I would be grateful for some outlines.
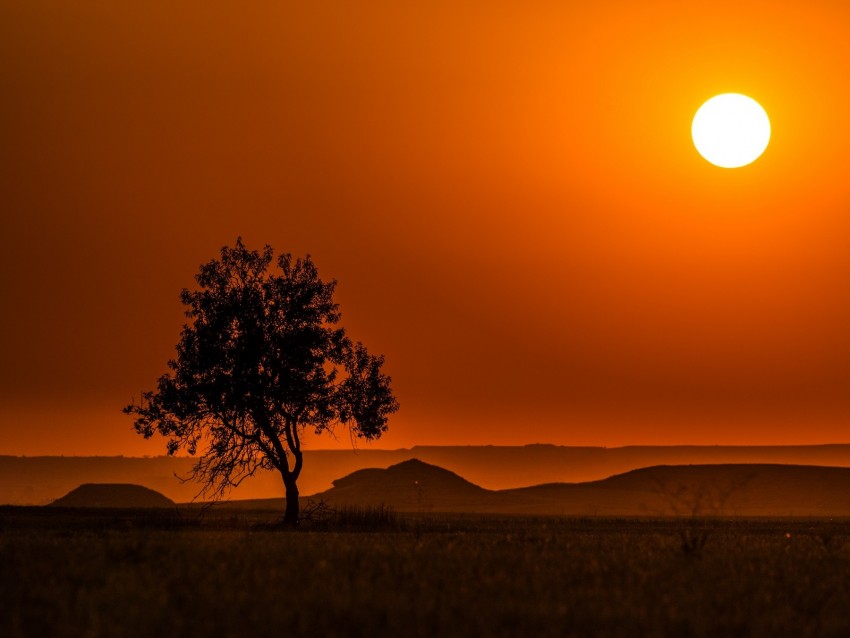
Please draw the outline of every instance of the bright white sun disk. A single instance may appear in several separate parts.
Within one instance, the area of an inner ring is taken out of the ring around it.
[[[692,137],[698,151],[709,162],[722,168],[737,168],[751,163],[764,153],[769,141],[771,132],[770,121],[764,109],[753,99],[741,94],[728,93],[715,96],[703,104],[695,114],[692,125]]]

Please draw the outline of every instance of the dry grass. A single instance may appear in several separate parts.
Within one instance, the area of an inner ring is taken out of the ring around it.
[[[291,531],[269,528],[272,513],[215,513],[203,519],[170,513],[55,513],[10,508],[0,510],[0,635],[10,638],[21,636],[454,636],[793,636],[850,635],[850,522],[703,520],[697,532],[702,540],[697,553],[683,547],[683,522],[675,520],[590,520],[469,516],[398,516],[391,513],[356,513],[346,522]]]

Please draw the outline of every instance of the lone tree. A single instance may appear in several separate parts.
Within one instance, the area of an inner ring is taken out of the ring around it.
[[[303,467],[302,435],[308,428],[320,433],[344,424],[356,438],[377,439],[387,428],[388,416],[400,407],[391,390],[391,378],[382,373],[383,356],[372,356],[360,342],[353,343],[338,325],[341,315],[333,297],[336,281],[323,282],[309,256],[293,260],[291,254],[280,254],[273,270],[273,249],[268,245],[260,252],[246,249],[239,237],[234,248],[222,247],[220,257],[202,266],[195,278],[200,289],[180,292],[189,322],[183,327],[175,359],[168,361],[169,372],[159,378],[156,390],[143,393],[141,402],[124,407],[124,412],[135,417],[134,430],[148,439],[157,432],[168,438],[167,448],[169,455],[183,449],[192,455],[200,454],[191,475],[205,485],[201,493],[216,500],[260,469],[278,470],[286,489],[285,523],[296,524],[299,514],[297,481]]]

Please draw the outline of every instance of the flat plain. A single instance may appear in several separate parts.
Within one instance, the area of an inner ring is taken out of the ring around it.
[[[196,510],[88,510],[0,507],[0,635],[10,638],[25,636],[780,636],[850,636],[850,520],[780,519],[631,519],[419,514],[400,515],[380,510],[342,512],[289,530],[278,527],[279,512],[213,509],[200,516]]]

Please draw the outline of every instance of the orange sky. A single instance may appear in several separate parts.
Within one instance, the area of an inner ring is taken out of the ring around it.
[[[844,442],[850,410],[850,190],[846,156],[850,133],[850,7],[834,1],[467,2],[454,0],[300,3],[207,1],[49,2],[0,0],[0,297],[1,301],[0,454],[159,454],[164,442],[140,440],[119,410],[164,371],[183,320],[178,292],[222,245],[242,235],[248,244],[313,255],[324,277],[336,277],[345,326],[374,351],[384,353],[402,405],[380,447],[422,444],[723,444]],[[768,110],[774,133],[765,155],[749,167],[724,171],[700,159],[690,140],[690,118],[711,95],[731,91],[749,94]]]

